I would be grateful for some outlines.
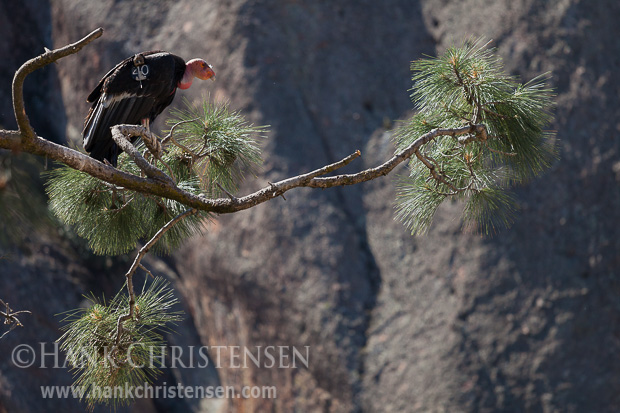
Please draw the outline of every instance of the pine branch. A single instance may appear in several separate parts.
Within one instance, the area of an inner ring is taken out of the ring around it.
[[[113,168],[76,151],[35,136],[23,109],[22,90],[24,77],[33,71],[75,51],[102,34],[100,29],[73,45],[43,55],[27,63],[25,69],[18,71],[14,85],[15,104],[19,127],[18,131],[0,130],[0,147],[44,156],[118,187],[144,194],[173,200],[194,209],[214,213],[233,213],[259,205],[298,187],[326,188],[360,183],[386,175],[397,165],[414,156],[420,147],[440,136],[460,137],[459,142],[464,145],[482,141],[493,155],[491,162],[501,160],[515,173],[505,175],[515,181],[523,180],[547,167],[554,152],[549,137],[541,128],[551,120],[547,108],[553,104],[541,77],[521,86],[500,70],[499,60],[477,43],[458,49],[450,49],[444,57],[415,63],[414,68],[420,72],[415,77],[416,87],[412,96],[424,116],[437,120],[437,128],[417,135],[416,140],[404,151],[399,153],[382,165],[353,174],[323,177],[321,172],[324,168],[280,181],[244,197],[207,198],[188,191],[177,185],[156,167],[149,166],[126,144],[126,148],[145,173],[146,178]],[[455,126],[464,119],[479,120],[483,122],[465,126]],[[449,187],[437,173],[435,178],[442,185]],[[488,140],[482,137],[482,132],[497,138]],[[479,161],[476,168],[483,168],[485,162]],[[470,171],[466,168],[458,173],[466,172],[469,177]],[[453,185],[459,189],[468,185]],[[205,128],[214,126],[205,122]],[[513,92],[506,90],[515,87]],[[333,170],[339,169],[336,163]]]
[[[62,58],[78,52],[85,46],[103,34],[103,28],[98,28],[82,39],[74,43],[52,51],[46,49],[45,53],[24,63],[16,72],[13,80],[12,89],[13,107],[16,120],[18,127],[18,131],[24,140],[34,140],[39,139],[31,125],[25,110],[23,96],[23,85],[26,77],[36,70],[41,68]]]
[[[141,265],[141,261],[148,252],[164,235],[170,229],[179,222],[185,218],[199,213],[194,209],[190,209],[176,216],[165,225],[141,248],[128,271],[125,275],[129,297],[129,309],[128,313],[118,318],[115,338],[115,342],[117,346],[119,345],[121,336],[123,332],[123,326],[126,321],[133,319],[135,307],[135,296],[132,278],[136,271]]]
[[[514,203],[505,190],[509,183],[522,182],[550,165],[554,154],[552,134],[543,130],[551,120],[552,92],[546,88],[544,75],[524,84],[502,72],[500,60],[479,41],[450,49],[440,58],[420,60],[412,64],[414,85],[411,96],[418,110],[396,136],[397,148],[394,156],[378,166],[355,173],[330,176],[362,155],[357,151],[337,162],[273,183],[253,193],[239,197],[234,195],[244,171],[260,163],[260,153],[253,137],[264,133],[264,127],[254,127],[238,112],[229,110],[227,105],[212,104],[205,100],[202,109],[192,108],[174,112],[169,133],[162,141],[139,125],[117,125],[112,128],[113,139],[128,156],[120,156],[118,169],[76,151],[36,136],[26,114],[23,101],[23,85],[27,74],[76,52],[103,33],[98,29],[76,43],[46,53],[25,63],[16,73],[13,84],[13,101],[18,131],[0,130],[0,148],[40,155],[66,165],[53,172],[48,187],[51,209],[67,223],[75,225],[79,235],[85,236],[97,253],[120,253],[132,250],[140,239],[148,239],[125,274],[128,298],[120,293],[108,304],[95,302],[91,309],[74,311],[83,315],[74,319],[61,339],[68,353],[85,345],[99,362],[107,345],[111,345],[118,366],[95,364],[87,367],[77,382],[88,385],[117,384],[146,379],[155,369],[136,369],[122,353],[137,342],[156,345],[163,340],[152,331],[141,326],[159,326],[178,319],[166,313],[174,302],[170,292],[160,288],[157,278],[149,290],[136,297],[132,278],[139,267],[152,275],[141,263],[152,248],[168,248],[200,227],[200,218],[205,212],[222,214],[238,212],[272,200],[295,188],[328,188],[362,183],[388,175],[399,165],[408,160],[411,173],[400,182],[397,215],[414,233],[423,232],[429,227],[437,207],[447,198],[455,196],[466,201],[464,217],[466,223],[475,222],[489,232],[510,220]],[[12,328],[21,324],[7,305],[0,315]],[[148,150],[131,144],[131,137],[141,137]]]
[[[170,141],[173,145],[167,147],[167,158],[184,159],[189,166],[189,172],[198,178],[205,197],[211,197],[237,191],[247,172],[255,175],[255,171],[262,161],[256,139],[263,136],[266,126],[256,126],[249,124],[239,112],[230,110],[228,103],[210,103],[206,96],[201,107],[196,107],[185,101],[186,109],[173,109],[167,123],[173,125],[168,135],[162,142]]]
[[[192,122],[198,121],[200,118],[196,117],[196,118],[182,120],[175,123],[171,128],[167,136],[162,139],[161,143],[164,145],[170,140],[177,146],[187,152],[191,152],[191,150],[186,147],[185,146],[178,143],[174,138],[174,132],[176,128],[184,124],[186,124]]]
[[[4,325],[10,325],[9,329],[0,336],[0,340],[1,339],[10,332],[16,327],[23,327],[23,325],[20,321],[15,315],[27,313],[31,315],[31,311],[26,310],[14,311],[10,308],[9,304],[0,299],[0,307],[4,307],[4,311],[0,310],[0,318],[4,318]]]
[[[485,137],[478,134],[465,134],[454,140],[438,140],[426,145],[424,152],[415,152],[419,162],[410,162],[410,176],[401,183],[397,197],[398,215],[415,234],[426,231],[439,204],[447,197],[456,197],[467,202],[463,216],[466,226],[474,222],[487,232],[495,232],[498,223],[510,224],[514,203],[505,192],[510,184],[524,182],[550,166],[556,154],[552,133],[545,131],[552,118],[550,110],[553,106],[552,91],[545,86],[546,75],[540,76],[524,84],[503,72],[501,61],[487,45],[475,40],[456,48],[449,48],[445,54],[436,58],[418,60],[412,63],[414,85],[411,96],[418,110],[417,114],[407,121],[397,136],[398,147],[404,147],[431,128],[450,127],[465,123],[485,125]],[[435,185],[429,185],[428,180],[435,181]]]
[[[158,139],[155,135],[148,131],[144,127],[136,125],[116,125],[111,128],[113,139],[122,150],[129,155],[136,164],[145,174],[149,178],[162,181],[170,185],[175,186],[173,179],[162,171],[149,163],[139,152],[129,139],[131,137],[141,137],[146,142],[148,141],[160,143]],[[153,156],[159,156],[155,154],[161,151],[153,150]]]
[[[126,322],[119,341],[115,341],[118,315],[129,310],[129,297],[118,292],[108,303],[105,299],[97,299],[93,296],[87,297],[91,305],[68,312],[63,321],[69,321],[62,329],[66,332],[58,339],[61,349],[66,353],[67,361],[77,376],[74,384],[85,390],[82,396],[91,409],[97,402],[116,406],[132,402],[130,392],[119,395],[107,395],[100,392],[89,392],[94,388],[116,387],[133,388],[152,381],[160,371],[159,366],[154,360],[159,360],[166,356],[166,343],[162,334],[168,330],[166,324],[178,322],[181,318],[181,313],[172,309],[178,302],[168,284],[157,276],[152,282],[145,281],[141,291],[135,298],[133,319]]]
[[[434,129],[419,137],[412,143],[383,164],[377,167],[368,169],[354,174],[341,175],[333,177],[319,178],[314,179],[306,186],[321,188],[327,188],[336,186],[353,185],[375,179],[388,174],[397,166],[401,163],[411,158],[422,146],[439,137],[443,136],[458,137],[464,135],[474,134],[477,137],[473,140],[485,140],[487,135],[486,127],[483,123],[478,125],[471,125],[458,128],[440,128]],[[298,177],[292,178],[296,183]]]

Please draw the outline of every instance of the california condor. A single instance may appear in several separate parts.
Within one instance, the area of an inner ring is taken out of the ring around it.
[[[137,54],[122,61],[106,74],[86,99],[92,106],[86,118],[83,133],[83,146],[92,158],[102,161],[106,160],[115,167],[120,150],[111,136],[111,127],[120,124],[140,124],[148,126],[173,101],[177,88],[188,89],[195,77],[204,80],[214,78],[215,74],[211,66],[201,59],[193,59],[186,62],[178,56],[162,51],[151,51]]]

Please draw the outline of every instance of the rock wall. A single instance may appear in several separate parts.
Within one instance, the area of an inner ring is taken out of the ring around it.
[[[620,346],[618,229],[620,197],[619,80],[620,46],[616,39],[620,6],[614,1],[434,1],[241,1],[202,3],[188,0],[137,2],[55,0],[49,6],[54,46],[63,45],[102,25],[105,37],[57,65],[68,140],[77,142],[87,107],[83,99],[106,71],[119,60],[140,50],[165,49],[187,58],[202,57],[214,65],[218,79],[178,94],[196,102],[206,90],[215,99],[227,99],[255,123],[272,125],[264,150],[265,165],[258,178],[244,186],[243,194],[276,180],[324,165],[360,149],[364,157],[348,167],[349,172],[377,164],[391,155],[390,130],[394,120],[408,116],[412,107],[408,97],[410,60],[437,53],[471,35],[492,39],[509,72],[527,79],[549,70],[557,93],[556,123],[560,158],[549,172],[515,191],[521,208],[514,226],[490,238],[460,232],[460,204],[443,205],[428,235],[414,238],[393,218],[394,178],[387,178],[351,188],[291,191],[286,197],[231,216],[222,216],[166,261],[153,259],[151,265],[172,278],[189,316],[172,343],[180,345],[311,346],[308,369],[223,368],[206,371],[168,370],[163,378],[188,384],[277,385],[277,400],[239,399],[210,404],[189,400],[143,401],[129,410],[234,411],[546,411],[614,411],[620,409],[620,366],[616,355]],[[112,293],[118,286],[124,259],[107,263],[84,254],[70,255],[77,241],[51,255],[43,245],[28,252],[15,248],[12,261],[0,261],[0,296],[36,312],[36,320],[0,344],[8,347],[57,332],[58,320],[44,301],[54,298],[54,312],[75,308],[86,288]],[[38,378],[36,371],[16,372],[5,359],[0,359],[0,410],[35,411],[45,404],[39,399],[26,400],[25,391],[37,391],[39,383],[68,382],[68,372]],[[63,282],[54,282],[54,271],[36,265],[41,260],[53,261]],[[36,303],[14,279],[38,287]],[[78,403],[47,401],[70,411],[81,411]]]

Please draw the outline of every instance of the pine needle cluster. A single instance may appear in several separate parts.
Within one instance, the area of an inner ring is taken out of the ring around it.
[[[188,102],[186,109],[174,111],[169,123],[174,126],[163,141],[164,151],[161,159],[155,160],[143,145],[138,146],[139,150],[159,168],[172,177],[180,188],[197,195],[218,196],[223,191],[236,191],[247,170],[252,174],[262,161],[257,140],[265,131],[265,127],[256,127],[250,124],[237,112],[229,110],[228,105],[210,103],[205,100],[201,108],[193,108]],[[66,224],[74,226],[78,235],[87,239],[92,250],[97,254],[114,255],[126,253],[134,249],[140,240],[148,240],[169,221],[188,208],[178,202],[113,186],[69,167],[61,167],[51,172],[47,185],[51,211]],[[155,252],[167,253],[193,234],[198,233],[204,228],[203,221],[210,214],[202,212],[181,221],[168,231],[155,246]],[[142,173],[132,160],[124,153],[119,158],[118,169],[137,175]]]
[[[132,403],[131,393],[126,390],[152,382],[159,373],[162,362],[166,354],[166,344],[163,335],[167,330],[166,325],[173,324],[181,320],[181,313],[171,309],[178,302],[168,284],[160,278],[156,278],[149,284],[144,284],[142,293],[136,297],[135,311],[136,317],[123,325],[123,332],[117,344],[115,334],[119,314],[126,314],[129,310],[129,300],[127,296],[119,293],[109,302],[97,299],[93,296],[87,297],[91,306],[68,312],[65,320],[69,323],[62,328],[67,331],[59,338],[60,348],[67,353],[67,361],[77,377],[73,387],[81,389],[80,397],[92,408],[97,403],[116,406]]]
[[[549,74],[542,75],[524,84],[504,72],[502,62],[493,49],[478,40],[447,50],[441,57],[422,59],[412,62],[413,82],[411,97],[418,112],[404,123],[396,137],[397,150],[405,148],[422,135],[436,128],[460,128],[467,125],[486,124],[488,138],[484,140],[474,136],[455,137],[443,136],[423,146],[420,152],[426,164],[414,156],[410,162],[410,174],[399,181],[397,197],[397,216],[415,235],[426,232],[439,205],[449,197],[465,201],[463,217],[464,225],[489,234],[512,222],[516,204],[515,199],[505,190],[511,185],[525,182],[548,168],[557,156],[554,134],[547,129],[554,118],[550,111],[554,105],[552,90],[545,85]],[[431,174],[429,164],[433,167],[436,177]]]
[[[255,126],[247,122],[240,112],[230,110],[227,104],[215,104],[204,98],[202,108],[193,107],[186,101],[185,108],[172,110],[167,123],[171,128],[167,133],[174,138],[168,155],[180,162],[186,162],[200,181],[200,187],[208,197],[223,196],[223,190],[235,192],[247,173],[256,176],[256,168],[262,163],[261,154],[256,139],[265,136],[267,126]],[[171,129],[177,125],[176,132]]]
[[[131,402],[127,389],[152,381],[159,371],[154,362],[165,356],[165,344],[161,332],[167,324],[180,320],[180,314],[170,310],[177,301],[168,285],[156,278],[137,298],[133,308],[128,297],[119,292],[109,303],[90,297],[91,304],[88,308],[69,312],[66,332],[59,341],[78,377],[75,383],[91,408],[99,403],[117,406]],[[188,207],[176,201],[115,186],[68,167],[61,167],[50,172],[47,187],[50,209],[66,224],[74,227],[78,235],[85,238],[95,253],[110,255],[126,253],[136,248],[138,241],[143,240],[160,252],[167,252],[204,227],[204,220],[210,214],[202,212],[187,214]],[[230,111],[227,104],[212,104],[205,101],[200,109],[186,103],[186,109],[174,111],[167,136],[161,141],[162,153],[153,154],[140,143],[137,148],[144,158],[169,176],[179,188],[197,195],[215,196],[236,190],[247,171],[253,173],[262,161],[257,141],[267,128],[250,125],[238,112]],[[139,176],[144,173],[124,152],[119,158],[118,169]],[[126,274],[128,291],[133,295],[133,272]],[[109,393],[114,389],[121,389],[116,393]]]

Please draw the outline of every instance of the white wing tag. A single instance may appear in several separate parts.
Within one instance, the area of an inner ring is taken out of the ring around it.
[[[140,82],[140,85],[142,89],[142,81],[147,79],[149,75],[150,70],[148,65],[144,64],[145,65],[135,66],[132,70],[132,78],[135,80]]]

